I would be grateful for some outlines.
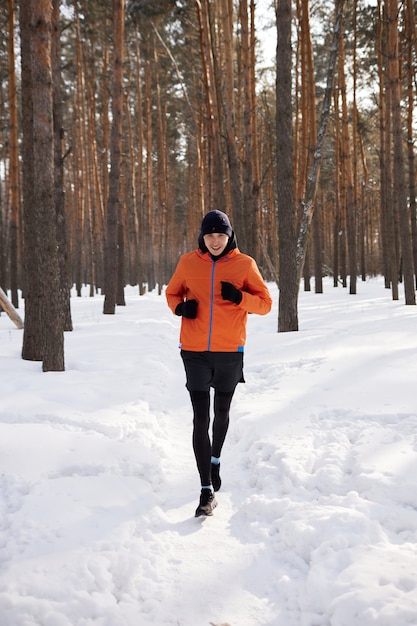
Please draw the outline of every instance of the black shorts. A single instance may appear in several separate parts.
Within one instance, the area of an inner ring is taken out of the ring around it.
[[[240,382],[244,382],[243,369],[243,352],[198,352],[181,350],[181,355],[184,364],[186,375],[186,386],[189,391],[207,391],[212,387],[218,391],[227,392],[234,392],[236,385]]]

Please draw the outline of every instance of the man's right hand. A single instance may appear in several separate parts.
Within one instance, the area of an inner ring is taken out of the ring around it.
[[[175,314],[182,317],[190,319],[195,319],[197,316],[197,310],[198,302],[194,299],[190,299],[192,300],[187,300],[178,304],[175,310]]]

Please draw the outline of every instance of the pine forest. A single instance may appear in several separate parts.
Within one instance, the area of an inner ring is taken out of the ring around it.
[[[406,304],[415,304],[417,253],[415,136],[416,73],[417,65],[416,2],[410,0],[47,0],[2,0],[0,54],[0,283],[16,309],[25,301],[25,324],[22,358],[43,361],[43,370],[64,370],[63,333],[72,329],[69,292],[89,284],[91,297],[98,292],[105,295],[103,313],[112,314],[124,301],[124,286],[137,285],[140,294],[156,288],[162,292],[181,254],[196,247],[202,216],[216,208],[230,215],[240,250],[255,258],[266,280],[277,282],[280,292],[278,331],[298,330],[297,297],[299,289],[323,291],[322,277],[331,275],[335,287],[345,287],[354,296],[358,280],[381,274],[396,300],[404,293]]]

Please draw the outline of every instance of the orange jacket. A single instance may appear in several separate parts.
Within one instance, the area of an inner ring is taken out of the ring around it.
[[[197,249],[182,256],[166,288],[166,297],[169,306],[174,313],[177,305],[185,300],[195,299],[198,303],[196,319],[182,318],[180,337],[180,347],[185,350],[203,352],[203,351],[228,352],[243,351],[246,338],[246,325],[248,312],[264,315],[271,311],[272,299],[255,261],[235,248],[214,262],[209,254]],[[221,298],[221,281],[231,282],[242,291],[242,299],[239,305]]]

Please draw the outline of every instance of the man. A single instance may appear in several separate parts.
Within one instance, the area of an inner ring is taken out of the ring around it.
[[[202,221],[197,249],[182,256],[166,289],[166,296],[169,307],[177,315],[182,317],[180,336],[180,347],[186,375],[186,386],[190,394],[193,411],[193,448],[201,483],[200,501],[195,513],[196,517],[203,515],[211,515],[217,504],[213,491],[217,491],[221,488],[220,467],[220,456],[228,429],[230,406],[237,383],[244,382],[243,371],[243,355],[246,338],[247,313],[266,314],[271,310],[272,300],[266,285],[253,258],[240,252],[228,216],[221,211],[213,210],[206,214]],[[210,388],[214,388],[214,415],[211,441],[209,436],[210,416]]]

